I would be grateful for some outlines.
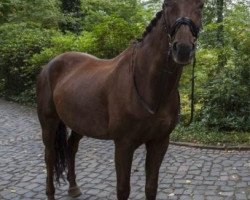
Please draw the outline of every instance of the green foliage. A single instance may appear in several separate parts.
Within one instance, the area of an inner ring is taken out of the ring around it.
[[[130,25],[139,23],[139,25],[143,24],[144,26],[149,21],[153,14],[151,9],[145,9],[145,8],[140,1],[136,0],[122,0],[124,1],[112,0],[107,1],[105,0],[82,0],[82,8],[84,17],[83,18],[83,26],[84,30],[88,31],[92,31],[95,26],[107,20],[107,17],[116,16],[116,18],[118,18],[122,19],[127,22],[131,24]]]
[[[204,104],[201,112],[202,116],[202,122],[206,125],[210,127],[216,127],[221,130],[237,130],[250,131],[250,123],[249,116],[250,110],[249,97],[250,95],[249,90],[249,86],[242,83],[242,79],[240,69],[225,69],[216,77],[207,84],[206,91],[202,94]]]
[[[141,31],[139,26],[136,24],[131,24],[124,20],[124,19],[114,16],[107,16],[109,17],[105,17],[104,21],[95,27],[94,28],[92,33],[95,40],[93,44],[95,55],[102,57],[111,58],[117,55],[123,51],[125,47],[129,45],[130,41],[135,38],[139,35]]]
[[[53,35],[50,39],[50,44],[46,47],[44,47],[42,51],[38,53],[33,55],[29,60],[29,64],[28,69],[29,71],[33,71],[37,69],[37,68],[40,69],[40,66],[46,65],[51,59],[62,53],[70,51],[78,51],[83,52],[94,51],[90,48],[92,48],[94,43],[94,39],[91,33],[85,32],[83,32],[81,36],[77,36],[71,33],[64,34],[57,32],[57,33]]]
[[[19,94],[27,89],[31,86],[35,79],[35,75],[38,71],[27,71],[28,61],[34,54],[40,52],[42,48],[49,44],[49,40],[48,39],[53,32],[53,31],[44,30],[36,26],[24,24],[5,24],[0,27],[0,39],[1,37],[0,46],[0,77],[1,93],[7,96],[11,96]]]
[[[237,4],[228,14],[225,18],[223,24],[225,31],[225,45],[219,49],[218,48],[213,50],[219,54],[222,50],[227,57],[227,62],[224,68],[212,67],[209,71],[207,78],[207,82],[203,85],[204,89],[201,95],[203,105],[201,111],[201,119],[204,125],[208,127],[215,127],[222,130],[237,130],[250,131],[250,125],[249,115],[250,101],[249,99],[250,95],[249,86],[250,74],[249,69],[250,61],[249,57],[250,47],[249,21],[250,21],[248,8],[243,5],[245,4]]]
[[[170,136],[170,140],[176,142],[194,143],[203,145],[224,146],[248,146],[250,145],[250,132],[223,131],[219,131],[215,129],[208,129],[201,124],[196,122],[187,127],[182,126],[178,125]]]
[[[57,0],[31,0],[33,1],[27,0],[4,0],[0,2],[0,24],[5,23],[34,23],[39,24],[44,28],[54,28],[58,26],[58,21],[64,17],[60,14]]]
[[[64,12],[68,12],[68,13],[72,12],[76,13],[81,11],[80,6],[81,8],[81,1],[79,0],[60,0],[61,2],[61,8]]]
[[[49,44],[49,37],[55,32],[44,29],[47,28],[52,28],[57,29],[58,20],[61,18],[57,4],[57,0],[32,0],[34,1],[26,0],[4,0],[0,2],[0,81],[0,95],[14,100],[29,101],[34,101],[34,88],[35,76],[39,70],[34,71],[30,71],[27,69],[29,65],[29,59],[36,53],[40,52],[42,48],[43,48]]]
[[[78,33],[81,32],[82,28],[82,23],[81,25],[82,18],[81,5],[81,1],[79,0],[60,0],[61,4],[60,6],[62,11],[64,15],[64,21],[63,19],[60,23],[60,29],[65,33],[66,31],[70,31],[74,33]]]

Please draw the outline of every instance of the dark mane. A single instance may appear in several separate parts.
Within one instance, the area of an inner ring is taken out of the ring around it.
[[[146,29],[142,35],[142,38],[136,40],[140,41],[139,42],[143,40],[152,30],[156,25],[160,18],[162,17],[163,12],[162,10],[158,12],[157,12],[155,16],[151,21],[150,23],[146,28]]]

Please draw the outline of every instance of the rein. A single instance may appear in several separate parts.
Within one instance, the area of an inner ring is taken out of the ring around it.
[[[147,103],[144,99],[142,95],[140,95],[140,94],[136,80],[135,67],[135,59],[137,43],[135,43],[134,46],[132,56],[132,63],[133,77],[133,81],[136,92],[139,99],[141,103],[146,111],[153,115],[156,114],[159,109],[162,97],[162,95],[161,95],[157,104],[155,108],[154,108]],[[163,69],[162,71],[163,73],[161,75],[161,82],[166,79],[163,78],[164,74],[170,75],[174,72],[166,69]],[[170,50],[168,53],[168,62],[171,55]],[[163,90],[163,88],[164,84],[160,84],[162,88],[160,89]]]
[[[169,61],[171,56],[172,42],[174,37],[178,30],[182,25],[186,25],[189,26],[191,32],[195,39],[197,39],[199,34],[200,29],[195,24],[192,20],[186,17],[184,17],[178,18],[172,27],[168,28],[166,20],[164,16],[163,17],[164,22],[163,25],[165,30],[169,38],[168,56],[167,61],[168,62]],[[160,105],[163,95],[161,95],[155,107],[151,106],[148,104],[140,93],[138,87],[136,80],[135,67],[136,47],[137,49],[137,41],[134,45],[132,55],[132,64],[131,62],[133,73],[133,80],[135,89],[138,97],[142,105],[147,112],[153,115],[157,113],[159,109]],[[192,83],[191,104],[191,116],[188,125],[192,122],[193,118],[194,108],[194,79],[195,81],[194,73],[194,69],[196,64],[196,60],[194,56],[194,58],[192,72]],[[161,82],[165,80],[165,81],[168,80],[164,78],[165,74],[169,75],[173,75],[174,70],[168,69],[163,69],[162,72],[163,72],[161,76]],[[165,85],[166,84],[161,84],[162,86],[161,91]]]
[[[196,57],[194,57],[194,59],[192,69],[191,87],[191,100],[190,105],[191,107],[190,118],[187,124],[184,125],[188,126],[193,122],[194,112],[195,111],[194,104],[195,87],[195,77],[196,79],[195,75],[196,59]]]

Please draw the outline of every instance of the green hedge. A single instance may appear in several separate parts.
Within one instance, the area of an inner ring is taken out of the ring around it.
[[[50,44],[50,38],[54,33],[54,31],[42,29],[38,27],[34,24],[27,25],[27,24],[22,23],[20,24],[5,24],[0,27],[0,47],[0,89],[1,95],[11,98],[19,95],[23,92],[30,89],[34,82],[35,76],[38,71],[31,71],[27,70],[29,65],[29,59],[31,59],[34,54],[41,52],[42,49]]]

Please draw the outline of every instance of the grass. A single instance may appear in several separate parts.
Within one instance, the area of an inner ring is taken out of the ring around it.
[[[178,125],[171,135],[171,141],[176,142],[187,142],[191,143],[208,145],[223,146],[250,146],[250,132],[223,132],[213,129],[209,130],[205,128],[205,127],[198,123],[193,123],[195,124],[192,124],[188,127],[183,127],[185,126]]]

